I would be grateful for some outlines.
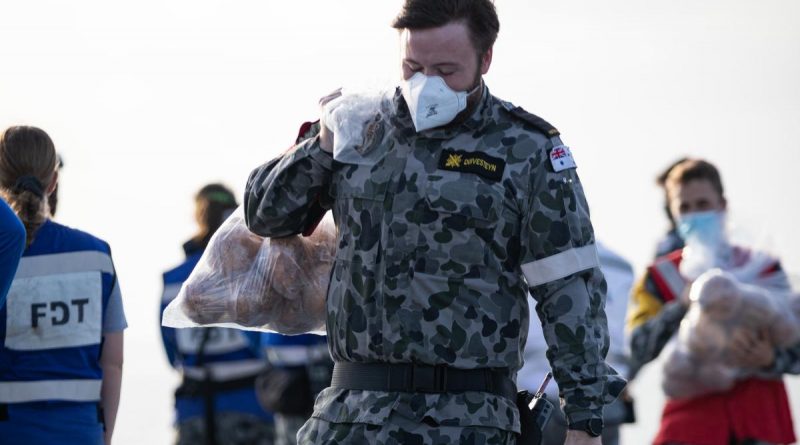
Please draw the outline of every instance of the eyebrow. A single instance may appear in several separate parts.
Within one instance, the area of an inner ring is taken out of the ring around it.
[[[454,67],[455,68],[461,67],[460,63],[454,62],[444,62],[433,65],[433,67],[438,68]],[[418,65],[422,65],[422,64],[412,59],[408,58],[404,58],[404,62],[407,63]]]

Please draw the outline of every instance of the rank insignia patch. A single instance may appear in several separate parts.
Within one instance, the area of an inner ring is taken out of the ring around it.
[[[479,152],[468,152],[456,150],[443,150],[439,160],[438,168],[444,170],[476,174],[490,180],[497,181],[501,180],[505,165],[505,161]]]

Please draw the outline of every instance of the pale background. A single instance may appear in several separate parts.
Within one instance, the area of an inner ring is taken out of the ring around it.
[[[171,439],[171,392],[177,381],[163,357],[158,332],[159,273],[181,261],[180,244],[192,234],[192,195],[204,183],[223,180],[241,194],[249,171],[289,146],[301,121],[315,118],[317,99],[339,85],[376,85],[398,78],[398,39],[389,24],[399,7],[398,0],[298,1],[184,1],[142,0],[134,2],[4,0],[0,5],[0,127],[28,123],[48,130],[65,159],[58,219],[110,241],[121,281],[129,324],[123,393],[115,444],[167,444]],[[753,239],[781,254],[789,271],[800,272],[800,239],[795,234],[798,217],[798,154],[800,146],[800,2],[793,0],[570,0],[566,1],[496,0],[502,27],[487,83],[494,93],[554,122],[576,155],[599,237],[642,269],[666,226],[653,176],[678,155],[704,156],[721,166],[733,216]],[[656,366],[651,366],[634,388],[641,422],[623,431],[628,444],[644,444],[653,436],[662,403]],[[796,417],[800,419],[800,381],[789,378]]]

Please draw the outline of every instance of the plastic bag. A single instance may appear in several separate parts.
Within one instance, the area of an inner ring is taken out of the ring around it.
[[[221,326],[275,332],[290,335],[312,332],[324,333],[326,317],[325,299],[335,252],[336,229],[331,218],[325,218],[310,237],[262,238],[250,232],[245,223],[241,206],[224,222],[211,239],[200,260],[176,297],[165,310],[162,321],[163,325],[177,328],[207,326]]]
[[[663,389],[670,398],[684,398],[731,389],[737,381],[752,375],[758,370],[740,369],[732,364],[730,354],[731,340],[739,329],[754,332],[767,332],[769,342],[776,348],[790,347],[800,341],[800,298],[762,286],[743,283],[736,278],[736,274],[715,269],[699,276],[692,286],[690,294],[691,304],[689,311],[681,324],[677,338],[667,347],[667,361],[664,367]],[[752,280],[758,282],[757,276],[750,276]]]
[[[370,155],[373,148],[377,146],[384,137],[385,123],[390,113],[392,96],[388,90],[360,91],[343,89],[341,96],[327,103],[323,108],[323,120],[328,128],[334,133],[333,148],[333,156],[336,161],[347,164],[373,165],[375,161]]]

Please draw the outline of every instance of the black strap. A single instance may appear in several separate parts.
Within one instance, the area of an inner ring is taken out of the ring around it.
[[[203,398],[205,431],[206,435],[205,440],[205,445],[217,445],[216,428],[215,397],[215,393],[209,370],[206,369],[205,377],[200,386]],[[202,334],[202,338],[197,353],[197,366],[203,367],[205,360],[206,347],[210,340],[211,332],[216,328],[205,328]]]
[[[7,421],[9,418],[8,409],[8,405],[4,403],[0,404],[0,421]]]
[[[175,390],[175,397],[188,397],[186,398],[202,397],[207,390],[216,393],[231,391],[254,387],[257,375],[252,375],[234,379],[221,381],[205,380],[199,380],[184,376],[183,380],[180,386]]]
[[[494,368],[460,369],[442,365],[435,366],[410,364],[336,362],[334,367],[331,387],[344,389],[395,392],[454,393],[470,391],[487,392],[505,397],[513,401],[516,397],[516,385],[511,379],[507,368]]]
[[[552,125],[541,117],[528,112],[521,107],[510,108],[509,113],[526,122],[549,137],[559,136],[560,132]]]
[[[44,188],[40,180],[34,176],[30,175],[26,175],[18,178],[14,186],[14,190],[20,191],[27,191],[32,193],[40,199],[44,199],[45,193]]]
[[[103,427],[103,431],[106,432],[106,428],[104,412],[102,405],[99,402],[96,406],[98,423],[100,423]]]

